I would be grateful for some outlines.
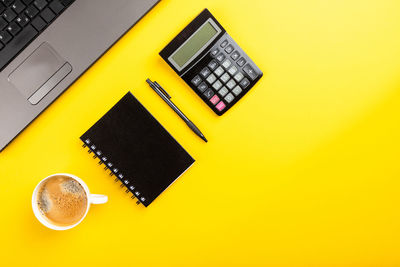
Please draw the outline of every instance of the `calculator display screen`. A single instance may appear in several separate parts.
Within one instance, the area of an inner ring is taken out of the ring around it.
[[[198,55],[202,50],[205,47],[220,33],[220,29],[216,28],[216,25],[210,21],[207,21],[188,39],[186,41],[182,46],[178,48],[170,58],[179,70],[180,69],[184,68],[191,59]]]

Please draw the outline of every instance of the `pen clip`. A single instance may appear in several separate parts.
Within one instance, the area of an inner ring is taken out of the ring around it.
[[[171,99],[171,97],[162,86],[155,81],[153,83],[165,96],[169,99]]]

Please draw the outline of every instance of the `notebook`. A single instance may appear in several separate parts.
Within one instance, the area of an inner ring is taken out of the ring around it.
[[[195,161],[189,154],[130,92],[129,92],[86,132],[80,138],[89,149],[89,153],[94,153],[94,158],[100,158],[99,165],[105,164],[105,169],[110,171],[111,176],[115,175],[117,180],[122,182],[121,186],[125,186],[127,193],[132,192],[132,198],[137,198],[138,202],[147,207],[168,187],[188,169]]]

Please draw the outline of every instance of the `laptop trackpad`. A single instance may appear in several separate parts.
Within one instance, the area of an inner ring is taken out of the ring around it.
[[[72,71],[71,65],[56,52],[49,44],[45,42],[38,47],[33,53],[8,76],[8,79],[32,105],[36,105],[60,82]]]

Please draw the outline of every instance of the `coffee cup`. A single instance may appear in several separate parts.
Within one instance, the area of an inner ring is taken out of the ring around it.
[[[39,183],[34,190],[32,197],[32,209],[37,219],[45,226],[54,230],[68,230],[80,224],[86,216],[90,208],[91,204],[103,204],[108,201],[108,197],[104,195],[90,194],[89,188],[81,179],[74,175],[65,173],[61,173],[48,176]]]

